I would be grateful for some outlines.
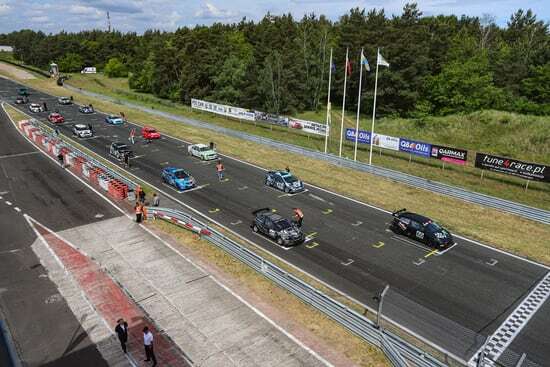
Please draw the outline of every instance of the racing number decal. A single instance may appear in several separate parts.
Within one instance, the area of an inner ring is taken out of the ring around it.
[[[416,237],[420,239],[423,239],[424,237],[424,233],[420,231],[417,230],[416,233]]]

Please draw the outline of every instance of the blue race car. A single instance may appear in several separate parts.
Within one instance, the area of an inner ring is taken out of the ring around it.
[[[122,125],[124,122],[124,120],[119,116],[114,115],[110,115],[105,118],[106,123],[114,125]]]
[[[162,170],[162,178],[165,183],[174,187],[179,190],[186,190],[195,187],[195,179],[187,172],[181,168],[171,167],[167,167]]]
[[[266,175],[265,185],[271,186],[287,193],[294,193],[299,192],[304,190],[304,185],[302,181],[301,181],[290,173],[285,171],[269,171]]]

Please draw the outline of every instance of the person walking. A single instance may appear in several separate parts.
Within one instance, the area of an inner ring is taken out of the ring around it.
[[[285,169],[286,173],[290,173],[290,169],[288,165],[287,165]]]
[[[55,137],[59,137],[60,133],[59,129],[57,127],[54,129],[54,133]]]
[[[224,180],[223,179],[224,173],[224,166],[220,159],[219,159],[216,165],[216,169],[219,180],[220,181]]]
[[[120,318],[117,322],[117,326],[115,327],[115,331],[121,344],[121,347],[124,353],[127,353],[127,348],[126,344],[128,339],[128,325],[126,321],[124,319]]]
[[[147,210],[147,206],[142,204],[141,209],[142,207],[142,219],[144,222],[147,221],[147,214],[148,216]]]
[[[142,213],[143,215],[142,207],[141,203],[137,202],[135,203],[134,209],[136,217],[136,223],[141,223],[142,219]]]
[[[301,229],[304,216],[304,215],[300,208],[293,208],[294,218],[295,223],[296,223],[299,229],[300,227]]]
[[[57,156],[57,158],[62,168],[65,168],[64,159],[64,155],[60,152]]]
[[[133,144],[131,145],[135,144],[135,143],[134,139],[136,131],[135,128],[132,128],[130,131],[129,141]]]
[[[154,194],[153,192],[152,204],[154,207],[158,207],[160,203],[160,198],[157,194],[156,191]]]
[[[139,197],[139,201],[143,204],[144,204],[146,196],[145,191],[141,189],[139,192],[138,197]]]
[[[48,111],[47,105],[45,101],[43,103],[43,109],[44,111]]]
[[[124,155],[124,162],[126,167],[129,168],[130,168],[130,156],[129,152],[125,152]]]
[[[154,348],[153,343],[154,339],[153,335],[146,325],[143,329],[144,346],[145,350],[146,358],[144,361],[148,362],[152,360],[153,362],[153,367],[157,366],[157,362],[156,357],[154,353]]]

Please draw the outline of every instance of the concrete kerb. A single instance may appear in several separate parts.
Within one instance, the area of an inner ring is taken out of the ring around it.
[[[324,364],[328,367],[332,367],[332,364],[318,354],[311,348],[304,344],[290,333],[270,319],[263,313],[245,300],[216,278],[210,277],[213,281],[241,302],[266,321]],[[104,195],[92,186],[70,170],[65,170],[70,174],[101,197],[129,219],[133,219],[133,217],[123,210]],[[160,241],[178,255],[199,269],[205,272],[207,272],[202,268],[180,252],[148,228],[142,224],[139,224],[141,228]],[[22,134],[29,142],[48,158],[57,163],[54,158],[47,154],[31,140],[26,135]],[[128,291],[118,282],[114,281],[121,286],[122,290],[128,295]],[[15,122],[8,114],[13,125],[19,131]],[[56,262],[61,263],[60,261],[54,253],[51,254],[56,258]],[[163,329],[153,322],[159,331]],[[192,363],[191,359],[183,353],[190,363]],[[138,303],[138,307],[145,313],[145,311]],[[69,243],[57,234],[56,235],[68,243]],[[112,280],[111,274],[107,273]],[[2,108],[4,104],[2,101]],[[167,334],[166,336],[171,339]],[[160,192],[162,190],[156,190]],[[129,172],[126,173],[131,175]],[[135,177],[140,181],[139,178]],[[65,267],[61,264],[63,268]]]

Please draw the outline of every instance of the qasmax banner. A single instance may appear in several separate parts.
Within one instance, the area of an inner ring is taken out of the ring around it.
[[[367,131],[359,130],[358,144],[359,143],[366,144],[370,144],[370,139],[371,135],[369,131]],[[355,142],[356,138],[356,130],[352,128],[346,128],[346,140],[350,141]]]
[[[465,165],[467,162],[467,150],[455,148],[436,145],[432,145],[431,150],[431,157],[447,162],[456,164]]]
[[[429,158],[431,154],[431,148],[432,148],[431,144],[402,138],[400,138],[399,149],[401,151]]]
[[[542,164],[525,162],[508,158],[491,155],[483,153],[476,153],[475,167],[488,170],[520,177],[531,180],[546,182],[550,182],[550,167]]]

